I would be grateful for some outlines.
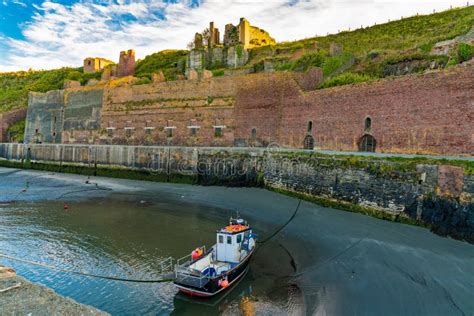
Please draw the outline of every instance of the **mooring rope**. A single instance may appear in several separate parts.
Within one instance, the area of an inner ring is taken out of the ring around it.
[[[263,244],[267,242],[277,235],[278,234],[295,218],[299,209],[301,203],[301,199],[299,199],[298,204],[293,214],[288,220],[288,221],[276,230],[273,234],[261,241],[256,240],[258,244]]]
[[[138,279],[130,279],[111,276],[106,276],[93,274],[85,272],[77,271],[74,270],[61,268],[54,266],[37,262],[27,260],[15,257],[0,253],[0,257],[1,257],[28,264],[42,267],[62,272],[74,274],[89,277],[102,279],[109,280],[126,282],[143,283],[158,283],[171,282],[175,280],[170,278],[168,279],[144,280]]]

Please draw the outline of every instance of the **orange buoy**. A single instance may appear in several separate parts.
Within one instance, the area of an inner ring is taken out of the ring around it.
[[[198,248],[194,249],[196,250],[193,250],[191,255],[193,260],[197,260],[203,253],[202,249]]]
[[[227,278],[224,279],[219,281],[219,285],[223,288],[225,288],[229,286],[229,282],[228,282]]]

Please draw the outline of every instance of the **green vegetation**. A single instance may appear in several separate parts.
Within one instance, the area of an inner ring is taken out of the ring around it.
[[[372,77],[367,75],[348,72],[347,73],[343,73],[327,80],[322,83],[319,88],[325,88],[349,84],[359,83],[372,80],[374,78]]]
[[[213,77],[216,77],[223,76],[225,72],[224,69],[214,69],[216,70],[212,70]]]
[[[148,77],[144,77],[140,78],[134,82],[134,85],[139,85],[148,84],[152,82]]]
[[[25,129],[26,119],[17,122],[11,125],[8,129],[8,133],[10,137],[11,142],[23,142],[24,138],[24,133]]]
[[[423,15],[406,18],[392,22],[326,36],[305,39],[299,41],[280,43],[271,47],[256,48],[251,51],[249,63],[257,69],[262,69],[258,65],[264,60],[268,60],[274,63],[276,71],[305,71],[312,66],[322,67],[326,82],[320,88],[382,78],[387,76],[396,75],[396,65],[403,63],[409,66],[410,72],[419,72],[428,69],[434,60],[437,68],[451,66],[470,59],[473,55],[473,47],[467,44],[459,44],[451,56],[434,56],[429,54],[434,44],[441,41],[452,39],[469,31],[474,23],[474,5],[469,7],[454,9],[429,15]],[[343,46],[343,54],[331,57],[328,53],[332,42]],[[353,64],[349,64],[353,57]]]
[[[147,56],[144,59],[137,62],[135,75],[138,77],[147,77],[152,80],[152,74],[162,71],[167,81],[168,80],[176,80],[179,75],[184,75],[186,58],[188,51],[186,50],[166,50]]]
[[[62,68],[60,69],[45,71],[24,71],[12,73],[0,73],[0,112],[3,112],[18,108],[27,107],[28,91],[43,92],[58,89],[62,89],[65,80],[77,80],[84,84],[91,79],[100,79],[101,72],[91,74],[83,73],[82,68]]]
[[[474,46],[464,43],[460,43],[458,46],[457,51],[457,56],[460,62],[461,61],[467,61],[471,59],[473,57],[474,53]]]

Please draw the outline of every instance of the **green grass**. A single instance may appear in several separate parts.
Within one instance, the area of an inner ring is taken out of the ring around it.
[[[473,48],[466,44],[462,44],[449,56],[431,56],[429,52],[435,43],[467,33],[474,23],[474,6],[453,9],[434,14],[415,16],[392,22],[326,36],[317,37],[291,42],[280,43],[272,47],[265,47],[252,50],[249,63],[257,65],[266,59],[274,62],[276,71],[305,71],[309,65],[322,67],[326,79],[331,82],[321,86],[321,88],[376,79],[391,75],[386,69],[388,65],[393,65],[397,63],[415,61],[437,62],[441,67],[454,65],[469,59],[473,56]],[[344,52],[342,56],[329,57],[328,53],[331,43],[342,44]],[[355,63],[350,69],[344,69],[344,65],[350,58],[354,58]],[[338,74],[342,70],[353,75],[345,74],[334,81],[331,77]],[[413,72],[425,71],[426,66],[413,67]],[[323,57],[324,61],[308,62],[318,55]],[[295,61],[292,54],[299,51],[303,55]]]
[[[29,91],[40,92],[45,92],[57,89],[62,89],[65,80],[76,80],[84,84],[91,79],[100,79],[101,72],[91,74],[83,73],[81,68],[63,68],[59,69],[46,71],[26,71],[11,73],[0,73],[0,112],[5,112],[13,109],[27,107],[28,95]]]
[[[351,84],[359,83],[368,81],[373,80],[373,77],[369,76],[369,75],[346,72],[348,73],[343,73],[339,75],[324,81],[320,86],[319,88],[326,88],[336,86]]]
[[[137,62],[135,74],[138,77],[147,77],[151,79],[153,73],[157,73],[161,70],[165,76],[166,80],[176,80],[178,75],[184,75],[185,68],[186,58],[188,51],[184,50],[165,50],[145,57],[144,59]]]

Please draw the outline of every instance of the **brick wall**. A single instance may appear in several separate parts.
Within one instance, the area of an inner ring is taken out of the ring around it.
[[[234,113],[233,109],[236,86],[239,77],[222,77],[212,79],[165,82],[146,85],[111,87],[107,88],[104,93],[101,127],[100,143],[123,144],[147,144],[200,146],[204,145],[219,146],[232,146],[234,141]]]
[[[0,142],[8,142],[8,128],[13,124],[25,118],[26,116],[27,109],[17,109],[12,111],[4,113],[0,113]]]
[[[472,155],[474,151],[474,68],[470,66],[446,71],[435,72],[422,75],[413,75],[370,83],[337,87],[303,93],[288,74],[277,74],[260,78],[238,92],[235,105],[236,121],[235,138],[248,140],[252,128],[256,127],[258,142],[263,143],[276,142],[285,147],[301,148],[308,131],[308,123],[312,121],[312,129],[310,134],[314,137],[317,147],[324,149],[345,150],[358,150],[360,140],[365,133],[365,120],[369,117],[372,123],[368,133],[376,139],[376,151],[415,153],[451,154],[465,154]]]
[[[44,142],[61,142],[61,136],[49,137],[52,129],[50,122],[54,111],[58,112],[58,125],[62,110],[76,112],[81,124],[62,134],[62,142],[125,144],[148,144],[202,146],[265,146],[275,143],[282,147],[303,148],[305,139],[312,136],[316,147],[321,149],[357,151],[365,134],[374,138],[376,152],[387,152],[462,155],[474,155],[474,68],[473,65],[419,75],[413,75],[360,84],[308,91],[308,83],[293,74],[283,72],[221,77],[199,80],[182,80],[141,85],[131,85],[125,82],[110,82],[107,86],[94,89],[104,89],[102,101],[96,101],[92,107],[82,103],[85,94],[80,94],[75,107],[65,106],[59,91],[46,94],[34,94],[30,97],[27,130],[31,132],[37,129],[44,135]],[[367,118],[372,122],[370,128],[365,127]],[[82,110],[92,111],[86,116]],[[35,133],[27,133],[27,140]]]

